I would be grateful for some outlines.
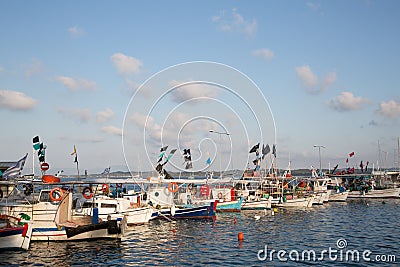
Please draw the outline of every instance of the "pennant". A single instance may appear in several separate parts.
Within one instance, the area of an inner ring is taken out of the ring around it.
[[[350,162],[349,161],[348,157],[347,159],[346,157],[346,163]]]
[[[185,169],[189,169],[193,168],[192,163],[193,162],[188,162],[186,165]]]
[[[5,171],[4,170],[3,177],[5,179],[10,179],[17,178],[20,176],[24,166],[28,153],[24,156],[24,157],[19,160],[15,165],[9,168]]]
[[[39,150],[40,148],[40,143],[35,143],[34,145],[33,143],[33,147],[35,150]]]
[[[268,144],[265,146],[265,144],[263,144],[262,153],[263,154],[262,158],[263,160],[265,156],[270,152],[270,148]]]
[[[356,153],[353,152],[349,153],[349,157],[353,157],[355,154]]]
[[[338,167],[338,163],[334,168],[331,173],[332,174],[335,172]]]
[[[253,153],[257,151],[259,148],[260,143],[258,143],[258,144],[253,146],[249,152],[249,153]]]
[[[170,152],[170,154],[174,154],[177,150],[178,149],[172,149]]]
[[[211,164],[211,158],[210,157],[206,160],[206,164],[209,165]]]
[[[39,143],[39,136],[35,136],[33,139],[33,143]]]
[[[160,152],[166,151],[168,147],[168,145],[163,147],[160,149]]]
[[[75,153],[75,156],[74,163],[78,163],[77,153],[76,155]]]
[[[362,172],[363,172],[363,166],[364,168],[363,161],[361,161],[360,165],[359,165]]]
[[[159,155],[160,156],[158,156],[161,160],[162,158],[165,154],[165,151],[162,151]]]
[[[109,174],[110,172],[110,167],[106,168],[105,169],[101,174]]]
[[[76,147],[74,144],[73,153],[72,151],[71,156],[76,154],[77,152],[76,151]]]
[[[161,174],[162,169],[163,165],[162,164],[158,164],[156,167],[156,171],[160,173]]]
[[[276,145],[274,144],[273,146],[272,153],[276,159]]]

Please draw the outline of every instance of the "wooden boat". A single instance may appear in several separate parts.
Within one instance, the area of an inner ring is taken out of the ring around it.
[[[32,232],[32,222],[26,222],[18,218],[11,216],[3,214],[4,215],[0,215],[0,250],[19,249],[28,250],[30,245],[31,238]]]
[[[152,216],[154,209],[147,205],[141,205],[140,195],[130,195],[129,193],[123,197],[119,197],[115,198],[104,195],[96,195],[93,199],[85,201],[84,203],[78,203],[74,211],[76,215],[80,214],[81,215],[83,214],[92,215],[93,208],[95,205],[98,209],[98,215],[100,219],[105,220],[109,218],[114,219],[123,218],[121,217],[126,216],[127,224],[129,226],[148,223]]]
[[[39,194],[33,193],[31,195],[20,198],[20,194],[15,194],[0,203],[0,213],[32,221],[32,225],[33,229],[31,239],[33,241],[56,241],[79,240],[87,238],[85,237],[68,237],[64,225],[68,221],[66,227],[75,226],[87,225],[91,224],[93,219],[91,215],[79,216],[72,216],[72,210],[76,202],[77,198],[73,197],[73,193],[62,189],[58,187],[51,188],[40,190]],[[120,238],[121,234],[115,235],[111,235],[103,231],[101,235],[95,234],[96,238]],[[121,219],[118,223],[121,229],[127,227]],[[38,186],[44,186],[41,182]]]

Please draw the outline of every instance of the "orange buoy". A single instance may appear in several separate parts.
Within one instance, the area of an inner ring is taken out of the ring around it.
[[[170,182],[168,185],[168,190],[173,193],[176,193],[178,191],[179,187],[177,183],[175,182]]]
[[[238,241],[243,241],[244,240],[244,236],[243,232],[239,232],[238,235]]]

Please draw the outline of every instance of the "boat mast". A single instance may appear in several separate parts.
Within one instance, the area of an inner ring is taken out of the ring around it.
[[[398,169],[400,173],[400,139],[398,136]]]

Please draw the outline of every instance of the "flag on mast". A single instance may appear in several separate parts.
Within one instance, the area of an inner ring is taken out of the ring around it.
[[[71,156],[75,155],[75,157],[74,162],[77,163],[78,163],[77,152],[76,147],[74,144],[73,153],[72,151]]]
[[[13,166],[4,171],[3,176],[4,179],[9,179],[16,178],[20,176],[24,166],[28,153],[26,153],[26,155],[22,158]]]

